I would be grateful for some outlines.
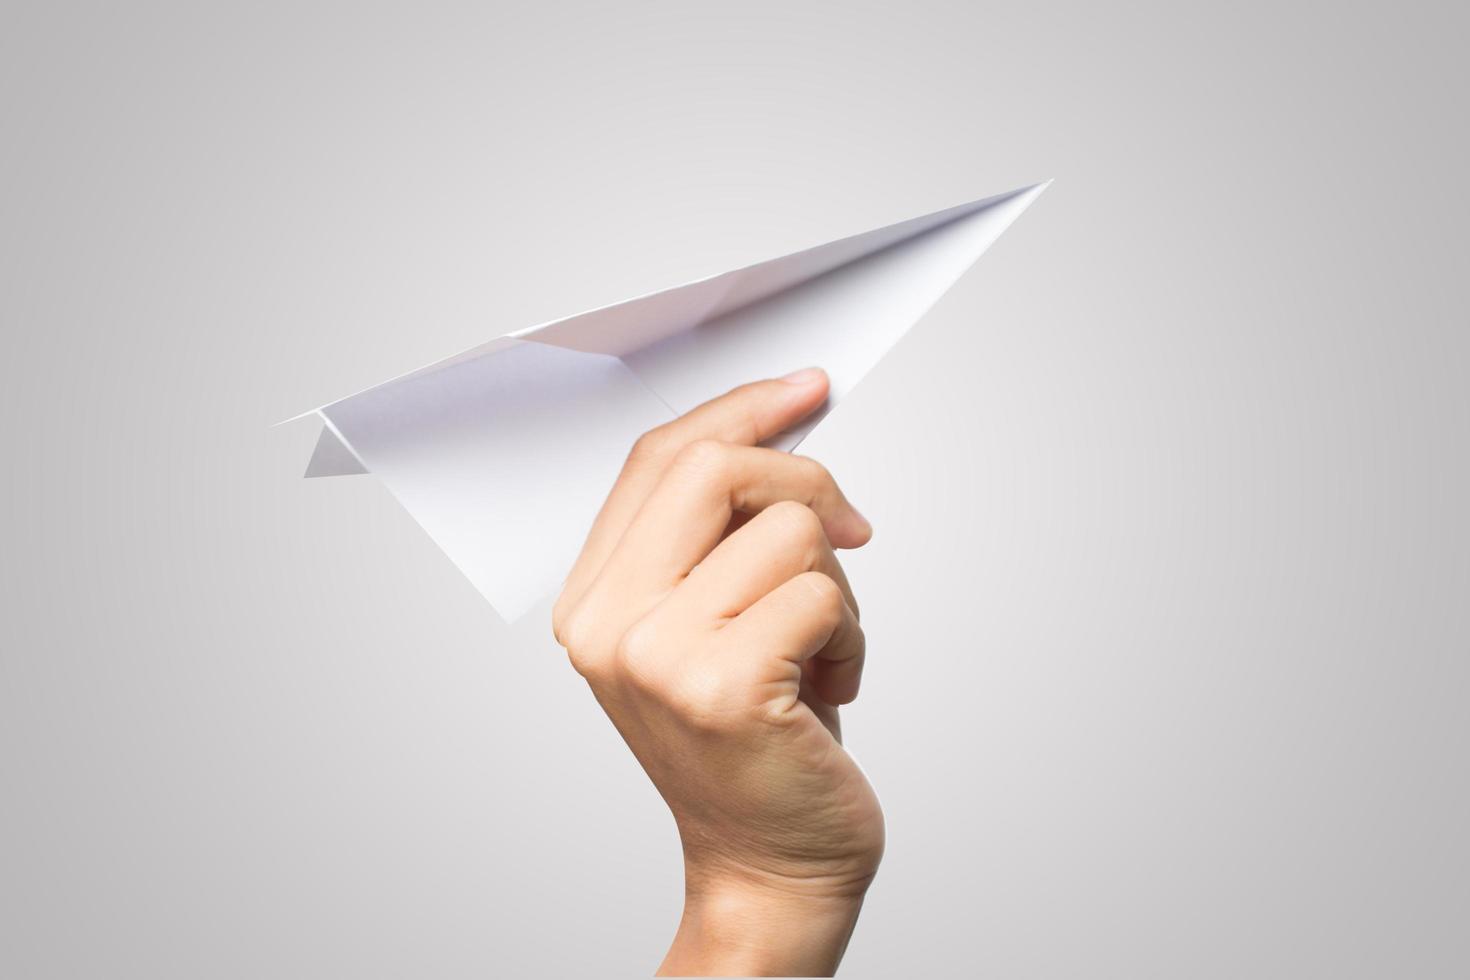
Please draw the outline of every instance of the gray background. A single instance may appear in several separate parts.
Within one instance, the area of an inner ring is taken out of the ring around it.
[[[871,638],[868,683],[846,726],[885,803],[891,848],[845,965],[849,977],[899,976],[923,968],[1008,976],[1460,976],[1470,969],[1470,765],[1466,765],[1470,627],[1465,16],[1451,6],[1368,6],[847,4],[472,5],[6,5],[0,36],[3,515],[0,519],[0,973],[16,977],[640,975],[658,962],[681,903],[676,836],[665,809],[548,635],[549,604],[505,626],[372,479],[299,480],[316,428],[268,424],[499,333],[1050,176],[1058,181],[808,442],[878,527],[875,543],[849,561]]]

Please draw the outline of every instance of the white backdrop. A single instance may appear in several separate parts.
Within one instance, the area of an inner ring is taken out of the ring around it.
[[[676,835],[662,804],[549,637],[549,603],[508,628],[371,479],[300,480],[317,431],[269,423],[500,333],[1050,176],[1057,182],[802,448],[828,464],[878,532],[849,565],[869,630],[870,674],[844,728],[885,802],[891,845],[844,967],[853,978],[937,970],[1010,976],[1456,975],[1470,967],[1466,686],[1470,637],[1467,438],[1465,16],[1443,5],[1378,14],[1340,4],[1193,6],[878,4],[437,5],[64,6],[12,5],[0,38],[1,424],[7,463],[0,485],[0,971],[11,976],[636,976],[652,970],[674,928],[681,897]]]

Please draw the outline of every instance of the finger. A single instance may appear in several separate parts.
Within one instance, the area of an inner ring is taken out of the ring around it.
[[[825,534],[820,517],[811,509],[793,501],[781,501],[764,509],[734,533],[724,538],[713,551],[688,574],[661,605],[676,621],[693,625],[720,627],[790,579],[806,571],[820,571],[837,583],[847,604],[857,616],[858,608],[847,578]]]
[[[781,378],[750,383],[705,403],[682,416],[645,434],[635,445],[591,529],[582,550],[563,587],[563,600],[574,606],[601,569],[638,510],[678,451],[701,438],[754,446],[799,422],[824,402],[829,387],[825,373],[813,367]]]
[[[837,547],[857,547],[869,541],[873,529],[845,497],[828,471],[814,460],[769,449],[702,440],[685,447],[647,498],[605,565],[599,580],[625,600],[644,595],[669,593],[718,545],[735,512],[757,513],[778,502],[795,501],[814,511],[828,540]]]
[[[810,687],[825,704],[838,705],[851,702],[858,694],[865,655],[865,636],[835,579],[811,570],[796,576],[761,598],[719,631],[720,642],[746,654],[755,649],[795,667],[792,680],[800,681],[802,665],[811,661]],[[793,684],[793,701],[797,684]]]

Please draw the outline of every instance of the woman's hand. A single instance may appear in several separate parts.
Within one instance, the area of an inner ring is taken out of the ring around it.
[[[814,461],[757,446],[814,411],[827,397],[826,375],[811,368],[782,379],[745,385],[645,435],[637,442],[596,521],[554,611],[554,633],[670,807],[680,831],[686,866],[686,905],[678,932],[660,973],[828,975],[836,968],[884,849],[883,817],[873,789],[841,744],[837,707],[858,695],[865,643],[851,590],[832,549],[865,545],[872,528],[843,495],[828,472]]]

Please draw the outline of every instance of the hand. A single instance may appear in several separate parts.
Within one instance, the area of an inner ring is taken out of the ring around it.
[[[679,829],[685,858],[686,903],[678,933],[660,972],[683,975],[748,974],[819,975],[834,972],[882,854],[885,830],[877,796],[841,743],[837,707],[858,695],[865,643],[850,587],[832,549],[865,545],[872,531],[820,463],[756,446],[815,411],[827,396],[827,376],[811,368],[782,379],[745,385],[645,435],[636,444],[595,522],[554,610],[554,634],[670,807]]]

